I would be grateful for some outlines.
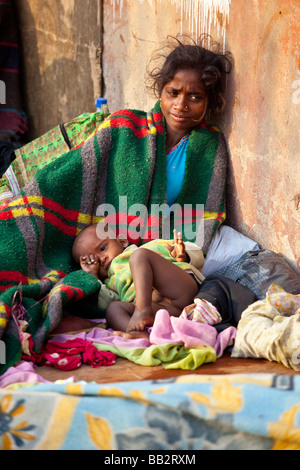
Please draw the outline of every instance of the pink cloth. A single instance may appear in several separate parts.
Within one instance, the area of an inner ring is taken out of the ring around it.
[[[108,346],[113,346],[119,349],[146,348],[152,345],[148,339],[140,338],[129,339],[119,336],[115,336],[112,329],[106,329],[96,327],[89,332],[81,332],[76,334],[76,337],[94,343],[102,344]],[[56,341],[62,342],[75,336],[74,335],[60,334],[51,339],[49,342]]]
[[[0,388],[4,388],[10,385],[17,383],[51,383],[39,375],[35,373],[33,363],[24,361],[22,361],[15,366],[8,368],[4,374],[0,376]]]
[[[118,336],[114,336],[112,329],[95,328],[88,333],[84,332],[79,333],[75,336],[84,340],[106,345],[110,345],[120,349],[124,348],[128,349],[135,348],[146,348],[152,345],[157,345],[169,343],[183,343],[186,348],[198,347],[204,344],[212,346],[216,351],[217,357],[221,357],[225,349],[229,346],[233,345],[236,335],[236,328],[231,326],[220,333],[212,326],[194,321],[181,317],[171,317],[167,310],[162,309],[157,312],[153,326],[151,329],[149,340],[144,338],[132,339],[128,339]],[[50,341],[55,341],[62,342],[74,336],[61,334]]]
[[[183,318],[170,316],[167,310],[162,309],[157,312],[152,330],[150,334],[150,343],[158,345],[173,342],[183,343],[186,348],[198,347],[205,344],[213,347],[216,351],[217,357],[221,356],[227,347],[233,345],[236,335],[236,327],[230,327],[219,333],[218,333],[216,329],[212,326]]]

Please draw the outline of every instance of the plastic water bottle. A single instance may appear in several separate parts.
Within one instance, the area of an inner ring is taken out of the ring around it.
[[[96,112],[100,112],[104,115],[103,116],[104,119],[108,117],[110,113],[109,112],[107,101],[107,99],[102,97],[101,98],[97,98],[96,103]]]

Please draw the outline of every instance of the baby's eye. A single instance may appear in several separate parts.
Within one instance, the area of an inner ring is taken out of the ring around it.
[[[99,251],[102,252],[106,249],[106,245],[101,245],[101,247],[99,247]]]

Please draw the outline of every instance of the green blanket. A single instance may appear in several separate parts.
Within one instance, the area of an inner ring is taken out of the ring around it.
[[[131,242],[141,243],[159,237],[172,239],[172,229],[177,220],[175,215],[168,226],[168,237],[163,226],[163,215],[157,214],[157,208],[164,204],[166,191],[165,125],[158,102],[149,114],[139,111],[122,110],[111,115],[91,138],[81,146],[67,153],[39,171],[25,187],[20,196],[8,204],[2,204],[0,212],[0,338],[6,344],[6,361],[0,368],[1,373],[21,358],[21,341],[20,324],[24,319],[29,323],[28,332],[32,335],[35,351],[39,350],[48,335],[61,321],[64,309],[80,305],[80,314],[94,317],[97,313],[92,300],[99,290],[99,283],[91,275],[78,271],[71,258],[71,246],[76,235],[85,226],[98,220],[101,215],[108,214],[111,221],[115,217],[117,231],[122,232],[126,228]],[[224,136],[214,129],[203,125],[192,132],[187,152],[185,180],[178,200],[179,204],[190,204],[184,218],[184,227],[195,227],[199,221],[204,220],[204,250],[208,247],[215,230],[225,217],[225,191],[227,152]],[[147,209],[141,216],[134,203]],[[196,204],[205,204],[205,212],[197,210]],[[141,228],[138,237],[136,227]]]

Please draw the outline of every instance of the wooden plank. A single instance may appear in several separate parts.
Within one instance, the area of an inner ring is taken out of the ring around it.
[[[137,365],[125,359],[119,358],[113,366],[94,368],[83,364],[78,370],[67,372],[50,367],[37,367],[35,372],[50,381],[62,380],[72,376],[79,380],[83,380],[87,382],[106,383],[114,383],[128,381],[153,380],[167,379],[173,377],[190,374],[201,374],[212,375],[229,374],[252,373],[272,373],[282,375],[288,374],[294,375],[299,373],[280,364],[262,359],[240,358],[231,358],[229,353],[226,353],[214,363],[205,364],[194,371],[172,370],[167,370],[160,366],[148,367]]]

